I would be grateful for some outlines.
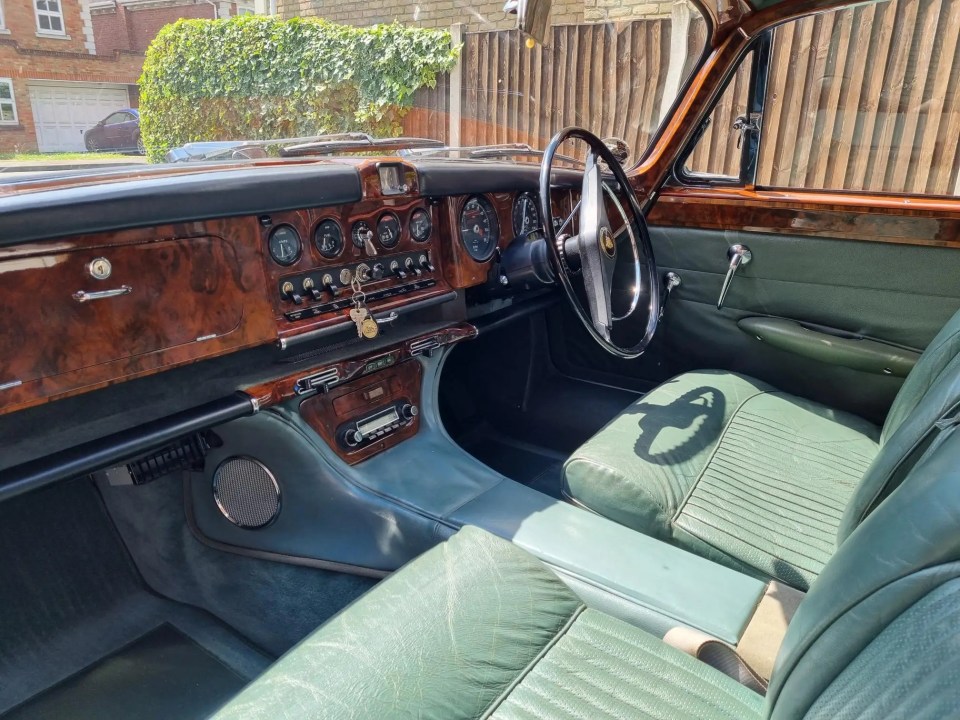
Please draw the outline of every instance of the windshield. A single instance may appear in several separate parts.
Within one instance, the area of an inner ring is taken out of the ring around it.
[[[75,171],[79,168],[272,157],[354,154],[466,157],[536,163],[551,137],[564,126],[579,125],[607,140],[631,165],[639,160],[700,59],[707,39],[707,24],[693,3],[622,0],[554,0],[542,43],[516,29],[516,18],[499,2],[363,2],[244,0],[234,3],[171,1],[161,8],[135,0],[87,4],[73,0],[4,0],[0,29],[7,37],[0,51],[18,70],[0,78],[0,179],[22,173]]]

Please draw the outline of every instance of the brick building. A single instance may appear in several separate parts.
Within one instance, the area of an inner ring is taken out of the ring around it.
[[[83,132],[114,111],[137,105],[137,81],[141,72],[144,50],[162,26],[181,17],[194,18],[226,17],[254,11],[253,0],[224,1],[214,0],[0,0],[0,152],[23,151],[84,151]]]

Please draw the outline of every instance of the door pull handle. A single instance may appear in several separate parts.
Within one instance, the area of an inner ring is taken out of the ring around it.
[[[729,264],[726,275],[724,279],[717,305],[718,310],[722,309],[727,294],[735,274],[740,266],[749,264],[752,260],[752,253],[749,248],[745,245],[739,243],[730,246],[727,253]]]

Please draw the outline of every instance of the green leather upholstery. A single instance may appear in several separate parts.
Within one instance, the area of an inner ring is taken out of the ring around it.
[[[719,371],[688,372],[662,385],[631,406],[573,454],[565,466],[565,493],[579,504],[623,524],[761,578],[774,578],[806,590],[842,541],[900,484],[930,438],[935,423],[960,405],[960,316],[958,312],[933,340],[902,385],[882,430],[862,419],[782,392],[753,378]]]
[[[776,578],[796,587],[807,588],[833,552],[842,514],[859,480],[877,455],[880,429],[859,418],[781,392],[757,380],[718,370],[687,373],[661,385],[630,407],[571,456],[565,467],[565,492],[585,507],[624,524],[762,578]]]
[[[960,683],[956,682],[960,624],[950,620],[960,612],[960,477],[960,432],[946,431],[913,469],[907,479],[841,545],[801,603],[790,624],[776,662],[766,698],[767,708],[773,718],[933,718],[960,717]],[[845,712],[831,716],[828,710],[846,702]],[[949,712],[939,712],[936,708],[949,707]]]
[[[216,715],[217,720],[336,718],[438,718],[596,718],[639,717],[667,720],[741,720],[759,717],[762,698],[729,678],[625,622],[584,607],[581,601],[540,562],[506,541],[469,526],[449,540],[404,567],[299,644]]]
[[[629,718],[714,720],[904,718],[927,720],[960,716],[960,683],[955,681],[960,642],[960,436],[950,430],[935,442],[904,483],[851,534],[812,586],[790,624],[765,698],[627,623],[586,606],[537,560],[505,541],[470,526],[389,578],[292,650],[216,715],[216,720],[271,718],[394,720],[404,718],[542,720]]]

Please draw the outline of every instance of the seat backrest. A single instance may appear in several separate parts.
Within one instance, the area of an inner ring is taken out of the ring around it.
[[[947,322],[926,348],[915,366],[910,372],[896,396],[885,421],[881,436],[881,443],[885,443],[907,420],[928,394],[928,392],[947,371],[956,369],[955,359],[960,353],[960,311],[957,311]]]
[[[960,406],[960,312],[957,312],[945,325],[926,349],[898,392],[882,429],[879,452],[853,494],[847,506],[839,527],[837,540],[839,546],[871,511],[901,483],[922,451],[936,422]]]
[[[778,655],[766,700],[767,718],[872,718],[907,717],[917,720],[960,716],[960,682],[956,682],[956,669],[960,654],[960,432],[952,427],[940,434],[910,473],[910,477],[856,528],[823,569],[795,614]]]

